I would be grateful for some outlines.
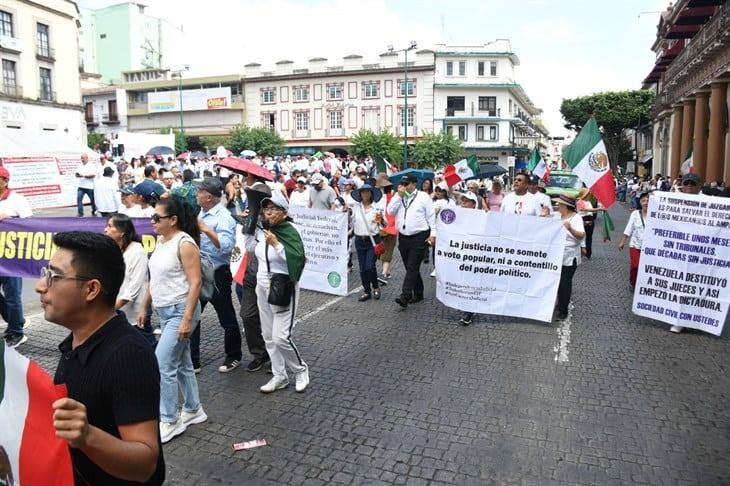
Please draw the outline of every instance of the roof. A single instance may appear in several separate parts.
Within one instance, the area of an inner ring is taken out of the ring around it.
[[[501,52],[491,51],[493,52],[481,51],[435,51],[435,57],[478,57],[482,58],[499,57],[508,57],[514,65],[519,65],[520,63],[518,56],[512,52]]]
[[[96,95],[112,93],[115,93],[118,87],[113,85],[109,85],[105,86],[101,86],[92,88],[82,88],[82,96]]]
[[[141,82],[123,83],[118,87],[131,91],[147,91],[157,88],[178,87],[178,79],[168,79],[166,80],[158,80]],[[231,74],[227,75],[220,75],[216,76],[183,78],[180,84],[183,86],[193,86],[202,84],[219,83],[241,82],[242,78],[240,74]]]

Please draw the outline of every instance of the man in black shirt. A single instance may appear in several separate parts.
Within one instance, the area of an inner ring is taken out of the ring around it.
[[[159,433],[159,372],[155,356],[147,342],[122,316],[115,313],[114,306],[124,275],[125,267],[121,250],[109,237],[89,232],[68,232],[55,235],[52,241],[58,247],[36,286],[44,312],[45,319],[68,328],[72,333],[58,346],[62,354],[54,379],[55,384],[66,384],[68,397],[54,401],[54,425],[57,436],[67,440],[70,446],[76,484],[115,485],[138,483],[153,485],[162,484],[165,476],[164,463]]]

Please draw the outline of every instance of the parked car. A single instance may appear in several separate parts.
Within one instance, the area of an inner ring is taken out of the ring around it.
[[[547,196],[556,197],[562,194],[567,194],[575,197],[584,186],[583,182],[572,171],[560,170],[550,171],[549,180],[545,187]]]

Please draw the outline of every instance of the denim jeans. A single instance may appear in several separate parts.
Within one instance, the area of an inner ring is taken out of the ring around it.
[[[94,189],[82,188],[79,187],[77,190],[77,212],[78,216],[84,216],[83,205],[83,200],[85,194],[90,198],[91,205],[92,217],[96,209],[94,197]]]
[[[159,315],[162,332],[155,351],[160,371],[160,421],[169,423],[174,422],[178,419],[178,385],[182,392],[183,400],[183,410],[190,412],[196,412],[201,407],[197,382],[190,354],[190,339],[179,340],[177,335],[181,320],[186,307],[186,302],[174,305],[154,308]],[[198,303],[192,319],[193,328],[197,327],[200,317],[200,304]]]
[[[371,293],[371,289],[378,289],[379,285],[377,277],[377,272],[375,264],[376,260],[372,243],[369,238],[362,238],[356,235],[355,240],[355,246],[359,264],[361,280],[365,294]]]
[[[4,335],[22,335],[25,321],[23,314],[22,297],[22,278],[18,277],[3,277],[0,277],[0,316],[7,322],[8,326]]]

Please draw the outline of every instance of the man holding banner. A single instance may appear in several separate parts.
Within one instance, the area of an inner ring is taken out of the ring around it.
[[[0,316],[6,321],[8,326],[4,335],[5,342],[8,347],[14,348],[25,342],[27,338],[24,334],[23,329],[25,322],[22,303],[22,278],[14,276],[0,276]],[[32,211],[27,200],[23,195],[8,188],[10,177],[8,170],[0,166],[0,221],[10,218],[24,218],[32,216]]]

